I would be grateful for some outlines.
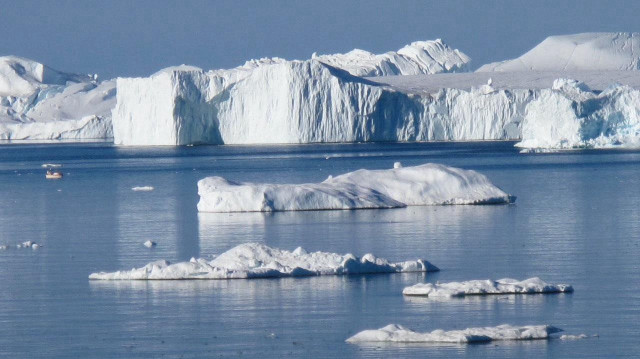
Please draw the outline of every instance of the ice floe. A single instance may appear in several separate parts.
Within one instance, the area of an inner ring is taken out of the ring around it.
[[[42,247],[42,245],[32,241],[27,241],[12,245],[0,245],[0,250],[8,250],[13,248],[20,249],[30,248],[31,249],[36,250]]]
[[[132,191],[153,191],[154,189],[154,187],[152,186],[136,186],[131,188]]]
[[[321,183],[299,184],[270,184],[236,183],[220,177],[208,177],[198,182],[198,192],[200,196],[198,210],[202,212],[243,212],[346,209],[389,208],[423,205],[490,204],[511,203],[516,199],[495,186],[483,175],[475,171],[459,169],[438,164],[426,164],[412,167],[400,167],[384,170],[359,170],[338,176],[328,178]]]
[[[512,326],[506,324],[494,327],[490,327],[470,328],[462,330],[453,330],[449,331],[439,330],[424,333],[416,332],[400,325],[391,324],[376,330],[365,330],[345,340],[350,343],[385,342],[410,343],[467,343],[488,342],[498,340],[531,340],[548,339],[551,334],[561,332],[561,329],[547,325],[523,326]]]
[[[419,260],[391,263],[384,259],[378,258],[371,254],[367,254],[359,258],[351,254],[340,254],[324,252],[308,252],[299,247],[293,251],[288,251],[270,247],[257,243],[246,243],[235,247],[210,260],[192,258],[189,262],[183,262],[172,264],[163,260],[152,262],[143,267],[125,271],[92,273],[88,279],[101,280],[159,280],[182,279],[240,279],[274,277],[284,277],[378,273],[417,272],[438,271],[437,267],[424,260]]]
[[[539,278],[535,277],[520,281],[513,279],[507,278],[496,280],[475,280],[460,282],[436,283],[420,283],[403,289],[403,294],[410,296],[447,297],[461,297],[469,295],[519,294],[552,293],[558,293],[573,292],[573,286],[565,284],[552,284],[544,282]]]

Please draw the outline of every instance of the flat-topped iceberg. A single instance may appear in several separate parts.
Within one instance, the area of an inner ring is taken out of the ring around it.
[[[585,148],[640,148],[640,97],[640,91],[627,86],[613,86],[599,93],[592,91],[583,82],[567,79],[557,79],[551,89],[541,90],[537,98],[527,105],[525,118],[522,125],[522,141],[516,145],[531,150]]]
[[[315,252],[309,253],[299,247],[293,251],[288,251],[270,247],[257,243],[245,243],[237,246],[227,251],[210,261],[192,258],[189,262],[183,262],[172,264],[163,260],[150,263],[143,267],[126,271],[92,273],[88,279],[101,280],[165,280],[188,279],[237,279],[331,275],[365,274],[372,273],[426,272],[439,271],[437,267],[424,260],[419,260],[391,263],[385,259],[378,258],[371,254],[367,254],[359,258],[350,253],[344,255],[326,252]]]
[[[106,139],[112,137],[111,110],[115,105],[115,81],[98,82],[96,76],[65,73],[55,70],[35,61],[13,56],[0,57],[0,140],[45,140],[68,139]]]
[[[383,342],[408,343],[480,343],[498,340],[531,340],[548,339],[551,334],[561,332],[561,329],[547,325],[525,326],[512,326],[506,324],[494,327],[469,328],[462,330],[454,330],[450,331],[438,330],[422,333],[411,330],[400,325],[391,324],[376,330],[367,330],[360,332],[345,340],[350,343]]]
[[[476,71],[482,72],[493,71],[507,72],[530,71],[553,71],[596,70],[600,71],[623,70],[640,70],[640,33],[632,33],[618,32],[616,33],[584,33],[568,35],[551,36],[523,55],[518,58],[484,65]]]
[[[513,279],[507,278],[496,280],[475,280],[460,282],[438,283],[434,284],[428,283],[420,283],[403,289],[403,294],[410,296],[447,297],[461,297],[471,295],[521,294],[552,293],[560,293],[573,292],[572,286],[565,284],[552,284],[544,282],[539,278],[535,277],[520,281]]]
[[[208,177],[198,182],[198,193],[200,197],[197,209],[202,212],[241,212],[354,209],[389,208],[422,205],[487,204],[511,203],[516,199],[490,183],[486,176],[474,171],[450,167],[438,164],[426,164],[412,167],[400,167],[383,170],[359,170],[334,177],[330,177],[321,183],[297,184],[271,184],[237,183],[218,177]]]

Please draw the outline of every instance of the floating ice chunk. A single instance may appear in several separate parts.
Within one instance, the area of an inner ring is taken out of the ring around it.
[[[543,281],[539,278],[535,277],[520,281],[508,278],[497,280],[476,280],[461,282],[438,283],[434,284],[428,283],[420,283],[403,289],[403,294],[411,296],[448,297],[460,297],[468,295],[520,294],[553,293],[573,292],[572,286],[564,284],[550,284]]]
[[[131,190],[136,191],[153,191],[154,189],[154,187],[152,186],[134,186],[136,187],[132,187]]]
[[[384,259],[368,254],[360,258],[350,254],[343,255],[325,252],[315,252],[309,253],[301,248],[291,251],[282,250],[255,243],[246,243],[235,247],[210,260],[192,258],[189,262],[183,262],[172,264],[166,261],[158,261],[150,263],[143,267],[125,271],[92,273],[88,279],[109,280],[153,280],[176,279],[230,279],[303,276],[359,274],[373,273],[422,272],[438,271],[437,267],[424,260],[419,260],[391,263]]]
[[[598,334],[592,335],[582,334],[578,334],[580,335],[562,335],[558,338],[561,340],[578,340],[582,339],[599,337],[599,335]]]
[[[150,248],[156,246],[156,242],[150,241],[152,240],[148,240],[146,241],[142,244],[148,248]]]
[[[6,250],[10,248],[8,245],[0,245],[0,250]]]
[[[416,332],[399,325],[391,324],[376,330],[367,330],[360,332],[345,341],[352,343],[382,342],[417,343],[465,343],[488,342],[496,340],[525,340],[548,339],[550,334],[561,332],[561,329],[548,325],[526,326],[513,326],[505,324],[495,327],[470,328],[462,330],[455,330],[449,331],[439,330],[423,333]]]
[[[495,186],[483,175],[471,170],[464,170],[437,164],[426,164],[421,166],[397,168],[385,170],[361,170],[330,178],[320,183],[302,184],[269,184],[237,183],[229,181],[221,177],[208,177],[198,182],[198,192],[200,196],[198,210],[202,212],[235,212],[313,210],[380,208],[392,208],[419,205],[488,204],[511,203],[516,199]]]
[[[402,168],[403,167],[401,162],[394,162],[393,168],[398,169],[398,168]]]
[[[62,167],[62,164],[50,163],[45,163],[40,166],[43,168],[58,168]]]
[[[15,245],[15,248],[20,249],[26,248],[30,248],[36,250],[42,247],[43,246],[32,241],[24,241],[26,242],[19,243]],[[5,245],[1,246],[0,245],[0,249],[4,249],[5,250],[11,248],[11,246]]]

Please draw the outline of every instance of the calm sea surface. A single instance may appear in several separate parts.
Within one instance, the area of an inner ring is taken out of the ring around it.
[[[640,353],[640,152],[612,151],[581,151],[543,155],[519,154],[512,143],[376,144],[281,146],[211,146],[172,148],[120,148],[105,144],[0,145],[0,245],[32,240],[44,246],[39,250],[15,249],[0,251],[0,358],[65,358],[344,357],[499,358],[528,357],[589,358],[638,357]],[[240,181],[295,183],[317,181],[352,170],[390,168],[399,160],[406,166],[434,162],[481,171],[504,190],[518,197],[516,205],[423,207],[383,210],[229,214],[198,214],[196,181],[212,174]],[[217,281],[120,282],[88,281],[90,272],[136,268],[154,260],[184,261],[194,257],[209,257],[248,241],[291,250],[300,245],[310,251],[351,252],[359,256],[368,252],[396,261],[423,257],[443,269],[440,273]],[[498,342],[484,345],[351,345],[343,341],[360,330],[379,328],[392,322],[420,331],[460,329],[475,326],[550,324],[564,329],[569,334],[599,334],[597,338],[569,341]],[[520,279],[534,276],[550,282],[573,283],[576,293],[563,295],[499,296],[442,301],[402,297],[402,288],[414,283],[510,277]],[[46,181],[41,163],[63,163],[64,180]],[[133,192],[132,186],[155,186],[152,192]],[[159,243],[152,250],[142,245],[147,239]]]

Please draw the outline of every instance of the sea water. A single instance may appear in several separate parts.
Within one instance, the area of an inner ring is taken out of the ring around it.
[[[375,144],[272,146],[118,147],[107,144],[0,145],[0,244],[14,245],[31,239],[42,248],[0,250],[0,357],[29,358],[67,358],[340,357],[501,358],[524,357],[636,357],[640,350],[640,152],[625,151],[575,151],[552,154],[520,154],[511,142],[477,143]],[[433,162],[481,171],[497,186],[518,197],[515,205],[414,207],[382,210],[216,214],[196,212],[198,180],[211,174],[239,181],[291,183],[316,182],[351,170],[391,168],[396,160],[407,166]],[[393,261],[423,258],[442,268],[440,273],[213,281],[88,281],[90,272],[137,268],[155,260],[184,261],[194,257],[210,257],[249,240],[289,250],[301,246],[310,251],[349,252],[360,255],[370,252]],[[394,322],[418,331],[448,330],[482,326],[552,324],[571,334],[599,335],[593,338],[569,341],[496,342],[484,345],[354,345],[344,340],[361,330],[379,328]],[[402,288],[419,282],[452,281],[508,277],[522,279],[534,276],[575,286],[574,294],[472,297],[441,300],[401,296]],[[43,163],[62,163],[63,180],[45,180]],[[154,186],[154,191],[132,191],[138,186]],[[158,244],[150,249],[142,245],[148,239]]]

